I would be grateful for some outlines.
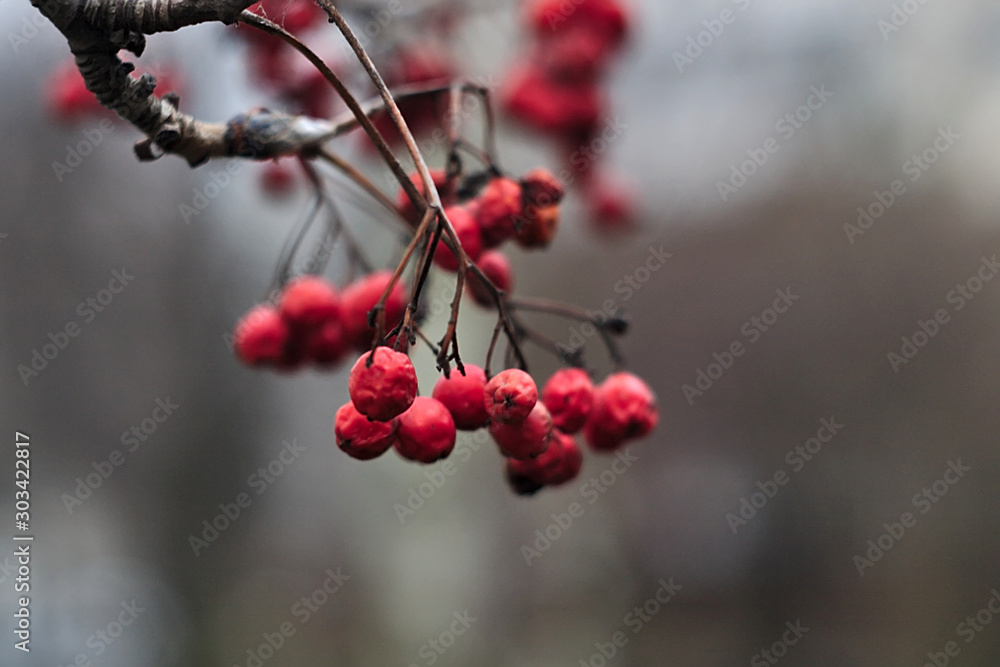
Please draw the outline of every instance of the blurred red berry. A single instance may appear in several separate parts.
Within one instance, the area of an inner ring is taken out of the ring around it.
[[[335,365],[342,361],[350,346],[342,323],[338,320],[332,320],[323,323],[306,333],[304,339],[304,351],[307,359],[321,366],[328,366]]]
[[[522,189],[524,206],[544,207],[560,203],[564,197],[565,191],[561,181],[549,170],[541,167],[528,172],[520,181]]]
[[[274,307],[268,304],[259,304],[244,315],[236,325],[234,339],[234,351],[240,360],[249,366],[279,365],[283,363],[291,334],[289,326]]]
[[[392,277],[392,272],[386,270],[374,272],[357,280],[345,288],[341,296],[341,306],[343,322],[347,338],[351,346],[363,349],[371,346],[374,328],[368,326],[368,313],[377,305]],[[397,281],[393,288],[385,305],[386,325],[390,330],[401,322],[407,303],[407,299],[402,285]]]
[[[280,297],[279,306],[280,313],[293,328],[304,329],[312,328],[331,320],[339,320],[341,315],[341,296],[333,285],[321,277],[308,275],[295,278],[286,285]]]
[[[476,264],[497,289],[509,294],[513,287],[513,274],[510,262],[506,255],[496,250],[489,250],[482,254]],[[493,306],[494,302],[492,294],[475,273],[471,271],[467,273],[466,287],[469,293],[477,304],[487,307]]]
[[[527,203],[524,210],[524,214],[518,220],[516,239],[518,245],[526,249],[534,249],[548,247],[558,230],[560,219],[560,205],[554,205],[538,207]]]
[[[492,179],[478,196],[475,218],[481,231],[483,247],[494,248],[513,236],[515,232],[515,217],[522,211],[522,188],[517,182],[504,176]]]
[[[474,262],[478,259],[482,252],[482,241],[479,226],[467,207],[463,206],[453,206],[445,209],[445,215],[451,223],[462,247],[467,256]],[[459,261],[456,255],[444,245],[444,241],[439,241],[434,257],[435,264],[448,271],[457,271],[459,267]]]
[[[573,434],[583,428],[591,412],[595,388],[587,372],[578,368],[567,368],[556,371],[543,386],[541,399],[551,413],[555,427],[568,434]]]
[[[414,227],[420,223],[421,218],[405,191],[401,187],[397,196],[397,205],[402,217]],[[447,204],[452,199],[452,193],[447,189],[448,182],[447,173],[443,170],[431,169],[430,174],[433,182],[441,197],[443,202]],[[418,192],[425,193],[419,174],[415,172],[410,175],[410,179],[416,187]]]

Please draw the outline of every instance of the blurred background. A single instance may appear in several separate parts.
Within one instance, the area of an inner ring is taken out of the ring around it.
[[[546,253],[513,252],[518,293],[554,298],[597,310],[609,299],[632,317],[623,352],[659,395],[661,426],[623,459],[586,451],[583,474],[565,486],[520,499],[506,488],[496,447],[482,434],[460,434],[451,476],[389,455],[368,464],[349,459],[333,443],[333,412],[347,399],[346,370],[284,376],[246,369],[233,358],[227,337],[237,319],[266,293],[281,244],[310,203],[304,187],[281,199],[261,192],[261,165],[232,163],[232,184],[206,190],[225,161],[192,170],[176,157],[139,165],[131,153],[138,131],[100,115],[58,123],[46,109],[51,76],[70,57],[64,40],[25,0],[0,4],[0,128],[0,329],[0,417],[5,439],[0,515],[14,535],[13,433],[31,434],[32,470],[31,654],[13,649],[14,542],[0,549],[3,665],[477,665],[488,666],[665,665],[994,665],[1000,658],[1000,601],[998,472],[1000,281],[994,281],[1000,207],[1000,7],[989,2],[635,1],[633,34],[604,81],[621,129],[599,159],[635,184],[636,228],[612,235],[589,221],[578,190],[571,191],[559,235]],[[183,83],[182,109],[218,121],[269,100],[249,78],[246,45],[221,26],[200,26],[150,38],[142,66],[169,66]],[[501,78],[529,46],[515,3],[448,4],[458,24],[446,47],[467,75]],[[544,138],[502,119],[499,151],[513,173],[560,162]],[[343,202],[349,221],[377,260],[389,263],[398,242],[354,198]],[[461,339],[465,359],[482,362],[494,318],[470,305],[463,312]],[[415,18],[425,3],[405,3],[371,50],[426,29]],[[388,183],[371,154],[347,137],[337,144],[382,185]],[[64,342],[37,374],[23,374],[37,349]],[[564,321],[538,320],[554,339],[569,343],[575,328]],[[450,278],[440,273],[428,288],[431,304],[450,298]],[[425,392],[436,378],[429,354],[414,355]],[[351,3],[351,20],[361,26],[384,7]],[[181,213],[201,192],[218,194],[189,221]],[[67,172],[57,168],[82,141],[94,144]],[[221,519],[242,492],[252,500],[233,520]],[[538,378],[556,366],[538,353],[531,358]],[[428,329],[438,333],[446,322],[432,304]],[[655,251],[671,255],[655,272],[645,269]],[[609,367],[592,341],[598,378]],[[340,49],[332,26],[317,38]],[[724,30],[704,36],[726,11]]]

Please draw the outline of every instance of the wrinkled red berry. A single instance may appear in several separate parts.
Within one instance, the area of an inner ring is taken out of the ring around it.
[[[626,442],[647,435],[656,427],[659,417],[655,394],[643,380],[628,372],[620,372],[608,376],[595,391],[593,405],[590,416],[585,426],[585,434],[588,441],[595,450],[610,450],[618,448]]]
[[[552,415],[555,427],[568,434],[576,433],[586,424],[593,402],[594,386],[587,372],[578,368],[567,368],[556,371],[543,386],[541,399]]]
[[[517,244],[526,249],[543,248],[550,244],[558,229],[560,218],[560,205],[553,205],[542,207],[536,207],[532,205],[526,205],[523,216],[519,218],[516,236]]]
[[[456,427],[450,412],[442,402],[432,397],[416,397],[409,409],[397,418],[397,439],[395,445],[396,451],[404,458],[424,463],[432,463],[449,455],[454,447],[456,439]]]
[[[413,403],[417,393],[418,385],[415,370],[407,355],[384,346],[379,346],[373,352],[362,354],[352,369],[348,381],[349,394],[358,411],[373,420],[387,422],[404,412]]]
[[[323,278],[309,275],[296,278],[287,284],[282,292],[279,304],[280,313],[292,327],[304,329],[315,327],[327,321],[338,320],[341,315],[341,298],[335,287]]]
[[[337,446],[350,456],[359,460],[369,460],[380,456],[392,446],[395,440],[395,422],[386,422],[372,421],[357,411],[352,402],[348,402],[339,408],[335,417],[334,428]]]
[[[461,206],[453,206],[445,209],[446,216],[452,224],[461,245],[470,260],[476,261],[482,253],[482,241],[479,227],[467,207]],[[457,271],[459,264],[457,256],[445,246],[443,241],[439,241],[434,257],[434,262],[440,267],[450,271]]]
[[[555,486],[569,481],[577,476],[582,467],[582,453],[573,437],[554,428],[550,436],[548,448],[535,458],[526,460],[508,459],[507,464],[508,481],[516,477],[525,477],[536,484],[544,486]]]
[[[496,250],[491,250],[483,253],[476,263],[479,268],[493,284],[498,289],[509,294],[513,287],[513,274],[510,262],[506,255]],[[467,273],[466,286],[469,293],[477,304],[487,307],[492,307],[494,303],[492,294],[475,273],[471,271]]]
[[[522,188],[517,182],[504,176],[492,179],[478,196],[475,218],[481,232],[483,247],[492,249],[515,235],[515,217],[522,211]]]
[[[553,422],[548,410],[542,402],[537,402],[525,420],[517,424],[504,424],[491,422],[489,428],[490,433],[503,455],[515,459],[528,459],[539,455],[546,450],[549,444],[550,435],[553,429]]]
[[[562,183],[552,172],[544,168],[536,168],[524,176],[521,180],[523,199],[525,206],[535,205],[537,208],[561,203],[565,193]]]
[[[387,287],[392,276],[391,271],[376,271],[354,282],[345,288],[341,296],[341,306],[344,328],[349,343],[356,348],[365,349],[371,345],[374,332],[374,328],[368,326],[368,312],[375,307]],[[406,307],[407,299],[402,285],[397,281],[390,294],[385,306],[386,326],[389,331],[400,322]]]
[[[519,424],[527,418],[536,404],[538,396],[536,384],[529,374],[519,369],[510,369],[500,372],[487,382],[484,392],[485,406],[488,414],[493,421],[502,424]]]
[[[432,396],[444,404],[451,414],[458,430],[474,431],[484,426],[490,421],[483,399],[487,379],[483,369],[475,365],[464,364],[464,375],[455,369],[450,372],[450,377],[440,377],[433,390]]]
[[[271,365],[281,365],[284,360],[291,333],[288,325],[273,306],[266,304],[259,304],[249,311],[238,323],[235,330],[234,350],[238,358],[245,363],[252,366]]]

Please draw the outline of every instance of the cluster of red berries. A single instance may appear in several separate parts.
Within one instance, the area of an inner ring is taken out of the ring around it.
[[[339,364],[350,350],[364,350],[370,347],[375,331],[369,324],[368,314],[376,305],[391,280],[391,272],[377,271],[356,280],[341,291],[324,279],[316,276],[303,276],[289,282],[278,296],[276,305],[260,303],[244,315],[236,326],[233,340],[234,351],[240,360],[249,366],[269,367],[280,370],[296,370],[308,362],[320,367],[330,367]],[[406,305],[406,298],[402,286],[397,282],[386,303],[385,310],[387,325],[392,328],[401,321]]]
[[[607,228],[619,227],[630,222],[633,197],[625,184],[592,164],[600,151],[587,150],[598,138],[609,115],[609,105],[601,85],[609,63],[625,41],[631,18],[620,0],[531,0],[525,8],[526,23],[533,37],[533,45],[526,60],[514,66],[504,87],[503,104],[508,113],[537,130],[553,136],[557,141],[570,173],[578,172],[581,191],[595,219]]]
[[[460,184],[450,182],[444,170],[432,170],[431,175],[441,197],[446,215],[452,224],[465,252],[499,290],[509,293],[513,286],[513,276],[509,259],[497,249],[510,239],[525,249],[544,248],[553,240],[559,225],[560,205],[564,192],[561,184],[554,174],[543,168],[536,168],[518,180],[502,175],[492,175],[486,180],[478,179],[478,184]],[[469,295],[480,305],[493,306],[492,293],[471,273],[467,285]],[[433,260],[441,268],[453,272],[459,269],[458,258],[440,241]],[[400,190],[397,203],[401,216],[413,227],[419,223],[420,217],[404,190]],[[418,176],[414,173],[410,178],[421,192],[422,185]]]
[[[338,447],[358,460],[373,460],[393,447],[402,458],[426,464],[448,457],[455,445],[457,430],[474,431],[486,427],[506,462],[506,479],[517,494],[529,495],[544,487],[560,485],[576,477],[582,466],[582,453],[573,434],[582,431],[594,451],[613,451],[631,440],[648,435],[659,422],[655,396],[642,380],[626,371],[612,374],[595,388],[587,372],[576,368],[561,369],[549,377],[540,395],[532,377],[521,369],[507,369],[488,379],[482,367],[467,364],[438,380],[430,397],[418,396],[418,383],[414,368],[407,354],[382,346],[361,355],[351,371],[348,384],[351,400],[337,410],[333,429]]]

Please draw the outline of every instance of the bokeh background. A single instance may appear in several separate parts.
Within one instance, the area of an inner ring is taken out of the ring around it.
[[[636,32],[607,84],[625,127],[602,158],[635,181],[642,211],[635,232],[611,238],[596,232],[573,193],[557,240],[547,253],[515,253],[517,291],[597,308],[609,298],[629,311],[633,327],[623,346],[630,363],[658,392],[662,424],[651,437],[630,447],[632,466],[590,453],[579,480],[529,499],[512,496],[502,480],[500,456],[484,436],[460,435],[454,471],[413,514],[399,512],[442,468],[411,465],[392,455],[364,464],[345,457],[332,443],[333,411],[347,399],[346,372],[281,376],[245,369],[232,358],[225,335],[267,288],[281,242],[309,204],[305,193],[277,202],[259,192],[259,165],[247,165],[190,224],[178,212],[224,163],[192,170],[173,157],[140,166],[130,152],[139,133],[119,123],[80,165],[58,179],[52,168],[100,119],[60,125],[45,113],[47,74],[68,58],[68,47],[48,25],[18,43],[35,11],[26,0],[0,4],[0,313],[0,419],[4,438],[0,508],[7,544],[1,550],[2,665],[480,665],[484,666],[667,665],[994,665],[1000,660],[1000,626],[986,606],[1000,583],[997,478],[1000,280],[987,282],[959,309],[951,294],[997,254],[1000,204],[1000,8],[992,2],[636,1]],[[217,25],[154,36],[143,62],[169,62],[185,80],[184,108],[206,119],[222,119],[267,100],[248,80],[245,47]],[[471,75],[500,77],[526,43],[513,2],[455,5],[462,25],[450,47]],[[16,430],[32,435],[32,652],[13,650],[13,439]],[[504,122],[500,150],[514,173],[557,160],[545,142]],[[771,136],[781,149],[724,201],[717,184]],[[44,370],[25,384],[17,369],[71,321],[82,329]],[[243,491],[253,503],[196,556],[189,541]],[[389,261],[396,238],[371,222],[368,208],[344,204],[374,256]],[[689,401],[682,390],[737,340],[746,349],[705,392]],[[482,360],[493,318],[468,308],[461,341],[467,359]],[[909,362],[894,368],[888,359],[940,308],[950,317]],[[692,62],[678,69],[676,55],[727,8],[736,19]],[[118,448],[125,459],[82,504],[67,508],[64,498]],[[906,190],[862,235],[844,230],[898,178]],[[779,471],[788,479],[744,526],[726,518]],[[136,276],[91,322],[77,308],[106,287],[116,269]],[[744,328],[774,303],[776,290],[790,290],[799,300],[753,341]],[[789,138],[775,123],[805,103],[815,85],[833,93]],[[158,399],[179,407],[130,453],[121,438],[152,415]],[[844,426],[801,468],[786,456],[815,436],[824,418]],[[250,477],[293,443],[300,451],[259,494]],[[915,181],[906,164],[950,130],[953,141]],[[528,565],[523,550],[548,530],[558,537]],[[673,256],[655,273],[635,273],[660,246]],[[384,40],[412,34],[408,9],[396,17]],[[383,184],[382,170],[347,140],[343,147]],[[891,548],[859,573],[858,560],[880,539]],[[272,656],[258,648],[283,627],[294,629]],[[543,321],[546,332],[566,342],[574,332],[566,322]],[[909,511],[915,522],[897,539],[882,536]],[[904,4],[909,16],[897,32],[879,29]],[[430,388],[435,371],[426,355],[418,356],[422,386]],[[576,501],[583,511],[564,529],[551,526]],[[627,297],[615,284],[640,275],[649,277]],[[103,639],[123,613],[134,621],[109,642]],[[428,295],[439,300],[450,282],[439,274]],[[664,582],[675,588],[668,604],[654,602]],[[355,21],[381,6],[353,3]],[[555,368],[548,358],[534,357],[540,377]],[[937,484],[958,461],[969,471]],[[303,596],[324,602],[304,613]],[[943,495],[916,503],[924,488]]]

